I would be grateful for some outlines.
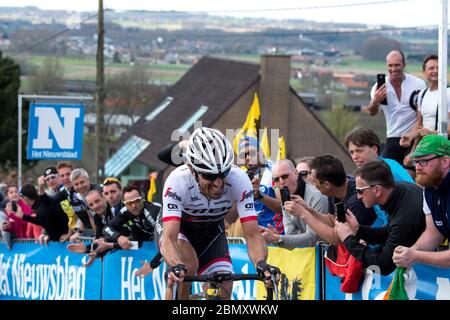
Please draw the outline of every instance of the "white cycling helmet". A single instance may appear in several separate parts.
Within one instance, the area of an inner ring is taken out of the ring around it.
[[[219,131],[214,129],[203,127],[195,130],[189,139],[188,146],[186,152],[187,160],[194,170],[201,173],[214,174],[219,174],[225,172],[231,168],[234,160],[234,154],[231,144],[225,136]]]

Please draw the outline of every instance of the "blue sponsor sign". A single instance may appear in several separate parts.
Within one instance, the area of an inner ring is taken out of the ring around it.
[[[412,292],[413,299],[422,300],[446,300],[450,299],[450,269],[438,268],[421,264],[414,264],[412,267],[413,273],[412,280],[408,282],[408,291]],[[392,280],[395,273],[386,276],[382,276],[370,269],[366,269],[364,277],[361,284],[360,289],[357,293],[347,294],[340,291],[340,278],[336,276],[332,276],[325,267],[325,300],[382,300]]]
[[[102,298],[104,300],[163,300],[166,289],[166,283],[164,279],[164,275],[167,269],[167,265],[163,262],[160,266],[151,273],[145,277],[138,277],[134,274],[142,265],[140,262],[145,260],[150,261],[157,252],[153,242],[145,243],[140,250],[120,250],[105,256],[104,261],[104,272]],[[235,273],[255,273],[255,270],[248,257],[246,245],[234,244],[229,246]],[[256,300],[256,285],[255,281],[234,281],[232,300]],[[202,291],[201,283],[193,283],[192,293],[196,294]]]
[[[87,256],[68,252],[65,244],[51,243],[47,246],[31,243],[14,243],[12,251],[7,250],[6,245],[0,243],[0,299],[7,300],[100,300],[102,265],[98,258],[89,268],[83,267],[83,262],[87,262]]]
[[[27,159],[34,160],[40,159],[43,160],[82,159],[83,132],[84,118],[84,109],[82,104],[52,104],[32,103],[30,107],[27,152]]]

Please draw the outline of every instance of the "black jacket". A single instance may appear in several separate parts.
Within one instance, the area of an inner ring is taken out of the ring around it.
[[[85,228],[93,229],[89,217],[88,207],[85,201],[81,198],[80,198],[78,193],[73,190],[67,190],[63,189],[65,190],[59,192],[55,195],[55,199],[59,202],[63,201],[67,199],[70,203],[73,208],[75,213],[80,220],[83,224]],[[100,186],[91,183],[90,190],[96,189],[100,191]]]
[[[117,240],[121,235],[131,237],[131,240],[138,241],[141,245],[143,241],[152,241],[154,237],[154,229],[157,219],[158,214],[162,209],[161,205],[157,203],[150,203],[145,201],[144,206],[139,216],[135,216],[127,210],[122,210],[122,212],[114,217],[106,226],[103,230],[103,234],[108,242],[117,242]]]
[[[396,267],[392,259],[393,253],[395,248],[400,245],[409,247],[413,245],[425,229],[425,216],[423,212],[423,200],[422,189],[416,185],[411,183],[404,182],[397,183],[385,204],[381,207],[388,215],[388,224],[379,228],[374,228],[361,225],[356,235],[347,237],[344,241],[344,244],[351,254],[362,262],[364,267],[373,266],[379,266],[381,275],[387,275],[394,271]],[[381,251],[376,252],[359,243],[359,238],[365,241],[369,244],[378,244],[382,245]]]
[[[107,203],[106,213],[105,211],[104,215],[93,214],[93,218],[95,226],[95,238],[99,239],[97,238],[103,237],[103,230],[106,225],[113,219],[113,215],[111,206]]]
[[[51,241],[59,241],[60,236],[64,234],[68,233],[68,218],[62,209],[59,203],[53,198],[45,194],[39,196],[38,200],[34,203],[32,208],[36,213],[36,217],[25,215],[23,216],[23,220],[42,226],[46,231]]]

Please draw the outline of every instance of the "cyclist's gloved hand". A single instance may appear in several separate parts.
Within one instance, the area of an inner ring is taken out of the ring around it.
[[[166,273],[166,277],[167,275],[169,279],[175,282],[181,282],[183,279],[185,275],[187,270],[185,265],[183,264],[177,264],[177,265],[169,267]]]
[[[271,280],[272,280],[272,276],[274,277],[277,284],[281,276],[281,272],[279,268],[268,264],[264,261],[261,261],[257,263],[256,268],[258,274],[261,278],[265,280],[266,285],[267,285],[272,288],[273,284]]]

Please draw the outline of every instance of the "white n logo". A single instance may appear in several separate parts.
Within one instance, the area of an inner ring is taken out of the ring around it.
[[[33,149],[51,149],[53,146],[53,140],[49,139],[50,129],[52,131],[57,143],[61,149],[73,149],[75,137],[75,120],[80,117],[80,109],[74,108],[61,108],[61,116],[64,120],[64,126],[61,122],[54,108],[38,107],[40,108],[35,108],[35,115],[38,119],[39,117],[37,138],[33,140]]]

